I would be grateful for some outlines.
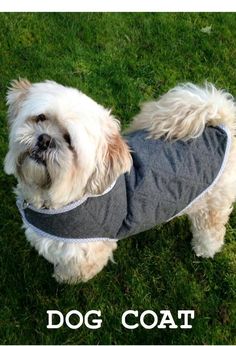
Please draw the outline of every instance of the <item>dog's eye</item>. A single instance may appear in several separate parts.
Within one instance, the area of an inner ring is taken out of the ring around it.
[[[67,132],[66,135],[65,133],[63,137],[70,147],[71,145],[71,139],[69,134]]]
[[[36,118],[36,122],[41,122],[46,120],[46,116],[43,114],[39,114]]]

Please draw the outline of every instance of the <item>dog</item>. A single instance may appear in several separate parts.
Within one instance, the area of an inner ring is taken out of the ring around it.
[[[201,87],[190,83],[178,85],[155,101],[148,102],[142,105],[140,113],[135,117],[122,137],[119,121],[106,109],[78,90],[49,81],[31,84],[26,78],[12,81],[7,97],[9,130],[9,150],[5,159],[4,167],[7,174],[12,174],[19,180],[15,190],[18,206],[22,215],[26,238],[38,252],[54,265],[54,277],[59,282],[76,283],[81,281],[86,282],[102,270],[109,260],[113,260],[113,253],[117,246],[117,240],[154,226],[156,215],[161,223],[185,214],[190,218],[193,237],[192,246],[197,256],[212,257],[222,248],[227,222],[236,198],[236,107],[232,96],[208,83]],[[189,200],[183,201],[181,193],[188,190]],[[203,184],[207,170],[211,178]],[[163,168],[165,160],[169,166],[168,173]],[[178,157],[179,163],[173,163],[174,157]],[[162,204],[166,215],[162,217]],[[192,158],[192,150],[198,153]]]

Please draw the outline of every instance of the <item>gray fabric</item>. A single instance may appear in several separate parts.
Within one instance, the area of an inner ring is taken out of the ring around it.
[[[80,205],[69,211],[53,215],[40,213],[40,210],[36,211],[27,206],[21,213],[27,224],[33,225],[35,230],[39,229],[52,237],[56,237],[68,239],[107,239],[121,239],[149,229],[170,219],[184,209],[213,183],[221,168],[224,159],[227,142],[227,135],[223,129],[208,127],[201,136],[194,140],[169,142],[162,139],[156,140],[146,138],[148,134],[144,131],[138,131],[125,137],[132,151],[133,165],[130,174],[125,174],[120,177],[111,191],[102,196],[89,198]]]

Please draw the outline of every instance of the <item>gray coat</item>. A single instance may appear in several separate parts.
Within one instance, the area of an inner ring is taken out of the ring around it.
[[[132,151],[133,164],[131,172],[120,176],[112,187],[102,195],[88,197],[57,210],[37,209],[18,201],[18,204],[24,223],[36,232],[46,237],[71,242],[102,240],[119,240],[151,228],[167,221],[176,216],[214,185],[224,169],[230,146],[230,136],[226,129],[219,127],[207,127],[200,137],[186,141],[171,141],[147,139],[148,134],[143,130],[128,135],[126,139]]]

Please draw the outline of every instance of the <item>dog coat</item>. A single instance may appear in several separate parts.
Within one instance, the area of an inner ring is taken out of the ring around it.
[[[148,134],[144,129],[130,134],[125,137],[131,149],[133,164],[131,171],[120,176],[103,194],[94,196],[86,196],[80,200],[59,209],[37,209],[21,200],[17,201],[25,226],[29,227],[34,231],[42,236],[66,242],[83,242],[101,240],[118,240],[138,233],[165,222],[182,213],[213,186],[222,174],[229,153],[231,136],[225,127],[206,127],[202,135],[196,139],[171,141],[160,139],[156,140],[148,138]]]

